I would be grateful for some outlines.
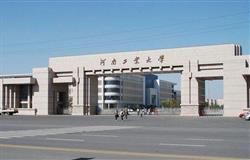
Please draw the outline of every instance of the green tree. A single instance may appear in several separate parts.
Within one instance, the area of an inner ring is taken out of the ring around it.
[[[172,99],[174,100],[165,100],[161,102],[161,105],[165,108],[180,108],[180,101],[176,100]]]

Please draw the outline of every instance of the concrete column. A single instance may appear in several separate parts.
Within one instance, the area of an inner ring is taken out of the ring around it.
[[[247,82],[245,78],[242,74],[243,72],[244,74],[245,66],[245,59],[235,59],[235,57],[231,58],[233,59],[228,59],[224,64],[224,80],[223,78],[224,84],[224,116],[238,116],[238,115],[243,109],[247,108]]]
[[[8,108],[8,100],[9,100],[8,98],[9,94],[8,93],[9,89],[8,91],[8,86],[6,84],[5,89],[5,109]]]
[[[28,84],[27,88],[28,86],[28,95],[27,100],[28,104],[28,108],[30,108],[30,86]]]
[[[79,67],[79,84],[78,88],[79,92],[78,96],[79,100],[79,105],[82,109],[81,115],[82,114],[84,114],[84,107],[86,106],[85,102],[86,104],[85,100],[86,102],[85,94],[84,89],[85,91],[85,71],[84,67]]]
[[[84,83],[80,84],[82,88],[83,86],[82,93],[83,99],[83,103],[81,107],[82,109],[82,115],[85,115],[86,113],[86,109],[88,104],[87,101],[88,100],[87,97],[87,79],[85,75],[84,78],[80,81],[84,81]]]
[[[105,109],[104,108],[104,103],[105,99],[104,101],[105,96],[104,93],[105,95],[104,88],[105,90],[104,80],[104,76],[102,76],[101,78],[102,84],[102,88],[101,86],[102,92],[102,106],[101,110]]]
[[[90,93],[89,94],[90,89],[89,82],[90,84],[89,79],[88,77],[85,77],[85,87],[84,96],[85,100],[84,107],[84,115],[88,115],[88,109],[90,106],[89,102],[90,100],[90,95],[89,97]]]
[[[73,102],[73,106],[77,106],[79,103],[79,67],[76,67],[73,71],[73,76],[75,81],[74,82],[72,86],[72,92]]]
[[[85,76],[84,67],[76,67],[73,72],[73,76],[75,80],[75,84],[73,86],[73,106],[72,115],[82,115],[84,114],[85,98],[84,89],[85,91]]]
[[[194,78],[193,76],[193,72],[197,72],[198,71],[197,62],[195,61],[190,61],[185,65],[184,66],[184,70],[181,76],[181,115],[184,116],[199,116],[199,86],[198,81],[195,76]]]
[[[146,105],[146,79],[147,78],[143,77],[143,105]],[[158,102],[157,105],[159,105]],[[121,96],[121,93],[120,94]]]
[[[12,108],[12,86],[9,86],[9,108]]]
[[[79,101],[79,105],[84,105],[84,88],[85,78],[84,80],[85,76],[84,67],[79,67],[79,86],[78,87],[79,91],[78,95]]]
[[[16,86],[13,86],[13,108],[16,108]]]
[[[198,84],[197,80],[191,77],[190,73],[182,73],[181,78],[181,115],[186,116],[196,116],[200,115],[198,113]]]
[[[52,69],[48,68],[34,68],[33,71],[32,76],[33,74],[33,78],[35,78],[37,83],[34,85],[33,86],[33,93],[32,104],[34,109],[36,108],[38,112],[36,113],[40,115],[45,115],[52,114],[53,112],[53,82],[52,84],[53,77],[53,73]]]
[[[3,83],[3,79],[0,79],[0,109],[3,109],[4,107],[3,108],[4,104],[4,102],[3,104],[4,100],[4,92]]]
[[[31,100],[30,95],[30,86],[29,84],[27,88],[28,89],[27,93],[28,91],[27,103],[28,101],[28,108],[31,108],[30,102],[31,102],[30,98]]]

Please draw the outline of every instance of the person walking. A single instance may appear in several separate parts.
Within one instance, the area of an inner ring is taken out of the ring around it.
[[[117,120],[119,116],[118,108],[117,110],[116,108],[114,115],[115,113],[115,120]]]
[[[125,119],[127,119],[128,115],[128,108],[125,108],[124,113]]]
[[[37,108],[34,109],[35,116],[37,116],[37,112],[38,112]]]
[[[140,109],[138,108],[137,108],[137,115],[138,117],[140,113]]]
[[[124,118],[124,111],[122,109],[120,112],[121,120],[125,119]]]
[[[141,109],[140,113],[140,117],[143,117],[143,115],[145,112],[144,108],[142,109]]]

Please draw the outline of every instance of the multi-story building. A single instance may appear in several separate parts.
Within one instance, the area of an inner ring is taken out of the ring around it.
[[[181,91],[179,90],[175,90],[174,93],[174,99],[180,102],[181,102]]]
[[[162,100],[167,100],[174,99],[174,83],[163,80],[159,80],[157,75],[150,74],[150,75],[141,76],[139,75],[132,75],[110,76],[98,76],[98,105],[99,111],[112,110],[112,109],[128,107],[128,108],[140,106],[144,105],[149,106],[151,105],[156,106],[160,106]]]
[[[100,110],[106,110],[118,108],[130,107],[144,104],[145,98],[144,94],[145,84],[144,78],[143,76],[135,75],[122,75],[120,76],[102,76],[98,77],[98,106]]]
[[[159,103],[158,100],[159,100],[158,96],[158,92],[157,88],[158,88],[156,84],[157,84],[156,82],[158,78],[158,76],[154,75],[147,75],[145,76],[146,86],[145,84],[146,90],[145,96],[146,98],[146,105],[152,105],[156,106],[160,104]]]
[[[160,106],[162,101],[167,100],[175,99],[174,98],[174,93],[175,95],[174,89],[174,85],[176,84],[165,80],[161,80],[157,78],[159,77],[155,75],[147,75],[145,76],[146,80],[146,105]]]
[[[160,103],[165,100],[170,100],[174,99],[174,85],[176,84],[165,80],[162,80],[158,79],[157,81],[157,85],[159,89],[158,88],[159,100]]]

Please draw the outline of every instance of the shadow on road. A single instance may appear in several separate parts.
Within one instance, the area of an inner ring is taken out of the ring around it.
[[[77,158],[75,159],[71,159],[74,160],[90,160],[95,158]]]

